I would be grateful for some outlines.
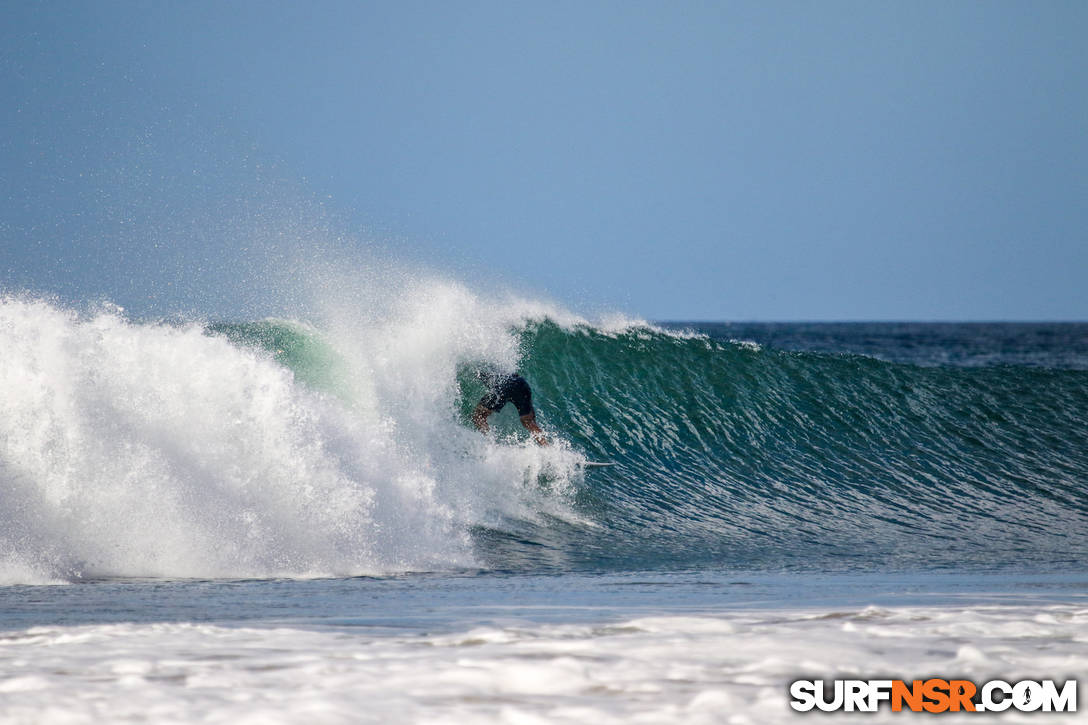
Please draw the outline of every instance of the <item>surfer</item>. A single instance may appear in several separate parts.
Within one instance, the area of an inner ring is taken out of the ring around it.
[[[522,425],[528,430],[539,445],[548,445],[548,441],[535,419],[535,411],[532,405],[532,391],[526,380],[516,373],[505,374],[496,370],[480,368],[474,374],[487,386],[488,391],[479,401],[471,418],[478,430],[486,433],[489,429],[487,419],[491,414],[500,410],[509,402],[515,403]]]

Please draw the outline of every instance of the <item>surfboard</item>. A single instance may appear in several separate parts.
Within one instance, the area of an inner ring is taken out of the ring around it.
[[[615,466],[617,464],[613,462],[596,462],[588,461],[583,464],[583,468],[587,469],[607,467]]]

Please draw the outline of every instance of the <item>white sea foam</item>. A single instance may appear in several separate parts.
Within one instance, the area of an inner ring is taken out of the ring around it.
[[[480,628],[440,635],[376,637],[363,630],[233,627],[193,624],[123,625],[37,628],[0,635],[0,723],[41,725],[113,722],[308,723],[400,722],[405,723],[770,723],[821,718],[792,712],[788,705],[788,683],[795,678],[962,677],[976,681],[1077,677],[1088,667],[1087,611],[1073,606],[968,608],[908,607],[801,611],[761,610],[688,616],[661,615],[605,624],[525,625]],[[1010,714],[995,716],[999,722],[1084,722],[1083,714]],[[879,714],[855,716],[870,722],[898,722],[911,717],[885,707]],[[973,722],[971,715],[945,713],[941,722]]]
[[[473,566],[466,527],[565,506],[560,492],[577,476],[577,455],[560,445],[543,451],[531,445],[497,446],[456,420],[457,366],[478,359],[516,368],[519,352],[510,324],[522,311],[483,300],[459,285],[433,282],[414,282],[356,299],[341,295],[326,305],[321,323],[347,368],[348,399],[310,390],[265,352],[242,348],[206,333],[201,325],[135,324],[114,307],[83,314],[37,299],[0,297],[0,485],[0,583],[47,583],[80,576],[250,577],[344,575]],[[529,484],[546,467],[557,482],[546,496]]]

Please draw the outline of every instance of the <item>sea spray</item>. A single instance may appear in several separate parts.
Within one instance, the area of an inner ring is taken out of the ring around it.
[[[347,575],[473,566],[469,527],[501,514],[504,505],[518,511],[525,469],[543,454],[523,446],[510,448],[505,461],[496,461],[493,443],[458,424],[450,403],[456,385],[453,368],[470,347],[446,353],[426,346],[435,336],[404,326],[392,330],[379,324],[358,330],[360,345],[331,349],[327,358],[342,363],[351,385],[337,396],[301,381],[266,348],[237,344],[199,324],[135,324],[114,307],[83,314],[39,300],[6,296],[0,304],[1,391],[0,472],[5,493],[0,502],[0,554],[10,578],[22,579],[32,569],[40,580],[93,576],[240,577]]]

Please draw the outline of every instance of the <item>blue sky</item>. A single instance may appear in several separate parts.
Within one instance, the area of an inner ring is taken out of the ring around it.
[[[1088,3],[1080,2],[12,2],[0,9],[1,122],[0,283],[85,300],[108,298],[140,314],[192,309],[231,314],[220,290],[238,282],[243,258],[281,245],[335,244],[437,269],[482,288],[548,296],[578,310],[614,309],[654,319],[786,320],[815,319],[1088,319]]]

